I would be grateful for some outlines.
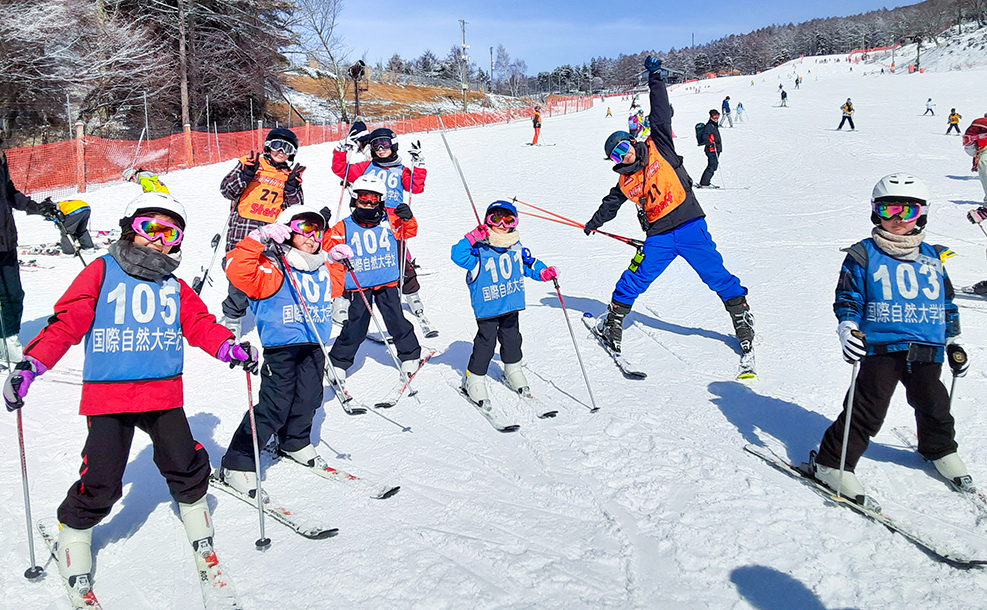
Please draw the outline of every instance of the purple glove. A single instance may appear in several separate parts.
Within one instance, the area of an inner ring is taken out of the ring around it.
[[[229,363],[231,369],[241,365],[248,373],[257,374],[259,367],[259,353],[257,349],[249,344],[249,342],[235,343],[233,339],[229,339],[221,345],[216,355],[217,359],[223,362]]]
[[[3,387],[3,395],[8,411],[13,411],[24,406],[23,398],[27,395],[29,388],[35,377],[42,375],[47,371],[47,367],[39,361],[30,356],[25,356],[23,360],[16,365],[13,372],[8,376]]]
[[[557,270],[554,266],[550,266],[540,271],[540,280],[544,282],[549,281],[555,279],[558,275]]]
[[[466,238],[471,246],[473,246],[478,242],[485,240],[489,237],[489,231],[485,225],[479,225],[473,230],[465,235]]]
[[[271,223],[257,228],[249,232],[247,236],[252,239],[260,243],[265,245],[271,241],[278,243],[282,243],[290,238],[291,234],[290,228],[282,224],[276,223]]]
[[[333,261],[338,263],[344,260],[347,260],[353,257],[354,253],[351,247],[346,244],[337,244],[328,251],[329,258]]]

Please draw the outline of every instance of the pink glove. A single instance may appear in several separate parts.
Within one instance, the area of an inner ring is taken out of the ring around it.
[[[235,343],[233,339],[229,339],[221,345],[217,353],[217,359],[230,364],[230,369],[240,365],[247,371],[253,374],[257,374],[259,366],[259,353],[256,347],[251,346],[248,342]]]
[[[44,374],[47,370],[44,364],[30,356],[24,356],[23,361],[14,366],[13,372],[9,375],[3,386],[3,395],[8,411],[13,411],[20,408],[24,405],[24,399],[35,377]]]
[[[551,266],[541,270],[540,275],[540,280],[544,282],[545,281],[549,281],[554,279],[558,277],[557,270],[554,266]]]
[[[489,237],[489,231],[485,225],[479,225],[473,230],[465,235],[471,247],[477,243],[484,240]]]
[[[272,223],[257,228],[248,233],[248,237],[262,244],[266,244],[272,241],[278,243],[282,243],[290,238],[291,234],[290,228],[282,224]]]
[[[354,253],[351,247],[345,244],[337,244],[328,251],[329,258],[333,261],[338,263],[344,260],[347,260],[353,257]]]

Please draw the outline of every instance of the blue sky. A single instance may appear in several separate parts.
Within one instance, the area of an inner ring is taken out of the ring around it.
[[[690,46],[693,34],[698,45],[727,35],[744,33],[775,23],[795,23],[821,17],[843,16],[906,5],[914,2],[889,3],[877,0],[827,0],[807,3],[796,0],[754,0],[670,2],[637,0],[606,2],[587,0],[554,0],[539,2],[513,0],[474,1],[446,0],[376,0],[370,1],[346,0],[338,27],[346,45],[353,50],[354,60],[366,56],[368,63],[389,59],[395,52],[410,60],[430,49],[441,59],[461,40],[459,18],[468,21],[466,35],[470,56],[481,68],[489,69],[489,47],[503,44],[512,58],[525,59],[530,76],[566,63],[577,65],[599,56],[615,57],[621,53],[634,53],[647,49],[662,51]]]

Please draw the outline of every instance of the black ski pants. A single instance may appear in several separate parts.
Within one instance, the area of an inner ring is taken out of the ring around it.
[[[23,311],[23,302],[25,294],[21,284],[17,251],[0,252],[0,308],[2,316],[2,324],[0,330],[4,337],[15,336],[19,333]]]
[[[221,303],[221,308],[224,316],[228,318],[240,318],[246,315],[249,304],[249,300],[246,294],[237,288],[232,283],[228,283],[228,297]],[[224,259],[221,267],[225,270],[226,264],[226,260]]]
[[[844,115],[837,129],[837,130],[841,130],[844,124],[848,122],[851,129],[855,129],[855,127],[851,116],[847,115]]]
[[[950,413],[948,392],[940,379],[942,363],[928,362],[907,362],[907,351],[863,357],[861,361],[856,385],[846,457],[846,470],[853,472],[860,457],[867,448],[870,438],[877,434],[883,423],[893,394],[899,382],[906,388],[906,401],[914,409],[918,434],[918,452],[928,459],[933,461],[956,451],[954,419]],[[824,434],[816,461],[825,466],[839,469],[846,414],[845,409]]]
[[[950,123],[948,127],[947,131],[945,135],[949,135],[955,128],[957,135],[960,135],[960,132],[958,124],[952,123]]]
[[[91,416],[87,417],[88,435],[83,449],[79,480],[73,484],[57,512],[59,522],[76,529],[85,529],[95,526],[110,513],[113,504],[122,497],[122,480],[127,464],[135,428],[145,431],[151,439],[153,449],[152,460],[166,480],[172,497],[179,503],[194,503],[206,494],[211,467],[205,447],[194,441],[183,408],[159,411]]]
[[[371,306],[376,305],[388,334],[392,337],[399,360],[404,361],[420,359],[421,348],[412,325],[404,316],[397,286],[382,286],[373,288],[364,288],[363,292]],[[351,292],[348,319],[344,324],[329,353],[330,359],[333,366],[346,369],[353,365],[357,351],[365,339],[371,322],[371,314],[357,290]]]
[[[407,295],[417,293],[420,289],[420,285],[417,279],[417,272],[411,260],[407,260],[406,240],[398,240],[399,250],[399,261],[404,259],[405,269],[404,279],[402,287],[402,294]],[[355,295],[358,299],[360,295]]]
[[[324,356],[319,346],[311,344],[298,344],[281,347],[265,348],[263,363],[260,369],[261,383],[259,399],[255,409],[255,418],[259,447],[263,448],[272,436],[276,436],[279,447],[285,451],[297,451],[311,444],[311,430],[315,413],[322,404],[323,394]],[[254,471],[255,466],[249,412],[244,416],[230,443],[229,447],[222,460],[222,466],[234,470]]]
[[[92,249],[94,246],[88,230],[88,225],[91,213],[90,208],[83,208],[77,212],[67,216],[61,221],[66,234],[62,235],[60,244],[63,253],[67,255],[75,255],[75,249],[72,238],[77,239],[81,248],[86,249]]]
[[[709,186],[712,178],[715,172],[718,168],[718,153],[706,151],[706,155],[708,160],[707,166],[701,177],[700,184],[702,186]]]
[[[495,317],[477,320],[478,329],[474,341],[473,348],[468,365],[469,372],[475,375],[486,375],[489,364],[493,357],[496,345],[499,340],[501,360],[506,364],[518,363],[522,358],[522,339],[519,327],[519,311],[509,313]]]

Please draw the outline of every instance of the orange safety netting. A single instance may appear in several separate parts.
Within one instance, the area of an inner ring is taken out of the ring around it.
[[[221,133],[188,131],[153,140],[130,141],[105,139],[87,135],[80,139],[6,150],[12,181],[24,193],[50,192],[74,188],[79,192],[85,192],[87,185],[119,181],[124,169],[130,167],[141,168],[160,174],[201,165],[213,164],[244,156],[253,150],[261,150],[266,129]],[[531,118],[534,108],[528,108],[450,114],[442,116],[442,125],[447,129],[457,129]],[[344,139],[349,125],[337,123],[324,125],[307,125],[292,128],[302,146],[333,142]],[[434,131],[441,128],[438,116],[426,116],[419,118],[368,124],[368,129],[387,127],[399,134]],[[593,97],[554,97],[541,106],[543,117],[590,109],[593,103]]]

